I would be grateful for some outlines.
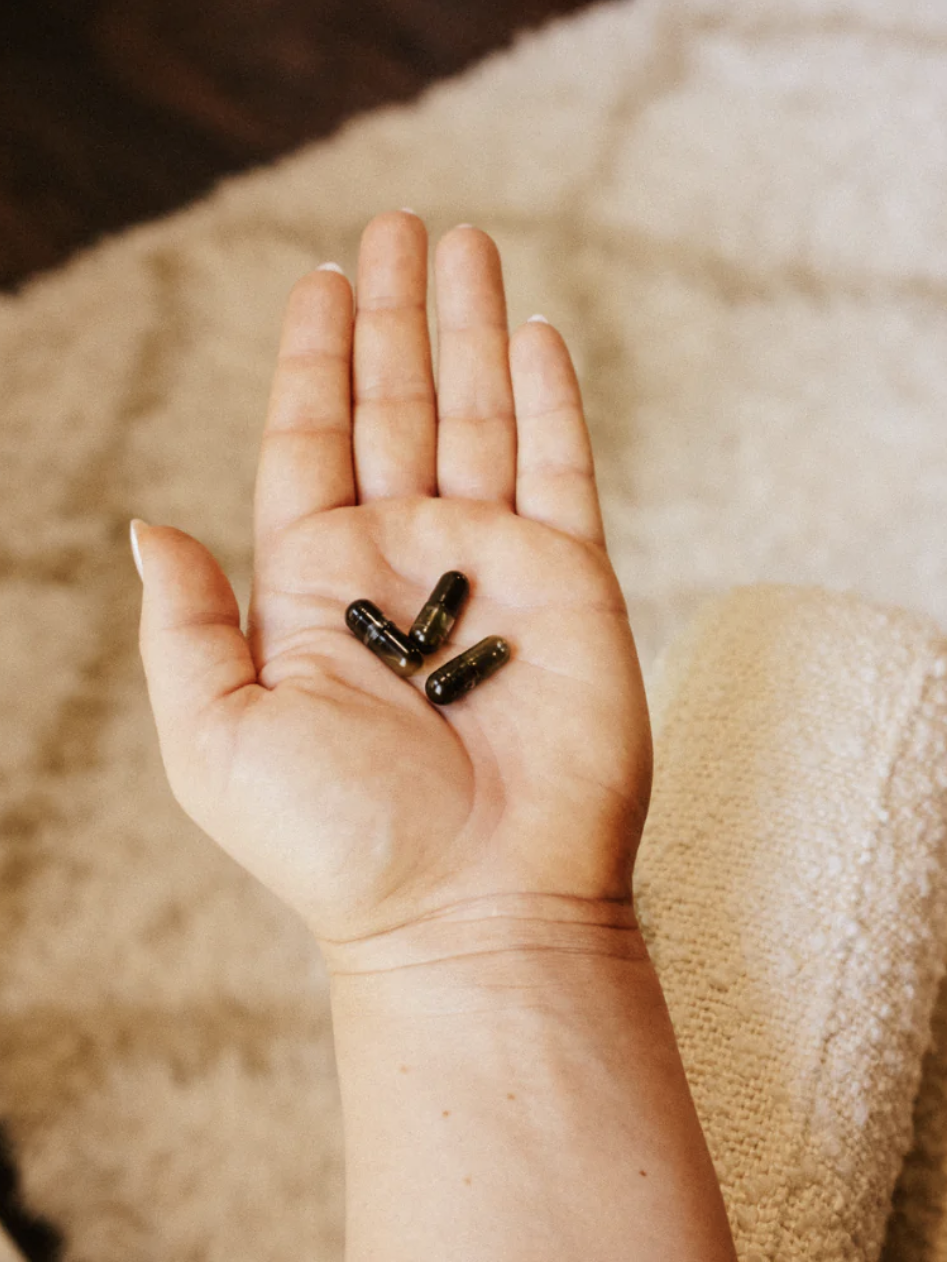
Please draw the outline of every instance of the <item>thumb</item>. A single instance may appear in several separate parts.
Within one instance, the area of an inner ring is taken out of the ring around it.
[[[223,723],[222,708],[215,704],[257,681],[257,673],[246,638],[240,628],[240,611],[232,586],[208,548],[177,528],[151,526],[137,518],[131,522],[132,548],[144,588],[139,637],[139,646],[163,759],[173,792],[181,799],[175,781],[186,783],[198,767],[212,753],[211,723]]]

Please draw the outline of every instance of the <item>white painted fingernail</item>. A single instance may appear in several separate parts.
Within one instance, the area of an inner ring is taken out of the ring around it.
[[[137,535],[137,527],[149,525],[142,519],[132,519],[130,526],[130,535],[134,561],[140,577],[143,582],[143,573],[141,555]]]
[[[544,315],[540,314],[535,314],[529,318],[527,322],[540,322],[546,324],[550,323],[548,319]]]
[[[462,223],[455,226],[459,229],[464,228],[471,229],[476,226],[470,223]]]
[[[402,213],[407,213],[413,215],[417,217],[417,212],[411,208],[407,207],[402,207],[401,209]]]
[[[344,276],[345,274],[343,268],[335,262],[326,262],[318,266],[317,270],[334,271]]]

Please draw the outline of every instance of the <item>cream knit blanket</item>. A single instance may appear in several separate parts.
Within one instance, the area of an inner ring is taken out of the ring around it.
[[[130,516],[183,527],[215,551],[247,607],[253,475],[281,308],[293,279],[326,258],[352,269],[362,226],[377,210],[411,204],[437,235],[463,219],[487,228],[502,248],[513,323],[542,310],[568,337],[585,388],[610,541],[665,745],[642,857],[643,905],[736,1229],[742,1259],[876,1259],[927,1033],[926,1017],[947,951],[941,912],[938,634],[922,614],[947,627],[947,445],[947,4],[933,0],[637,0],[598,7],[528,38],[409,107],[375,112],[283,164],[228,184],[208,203],[104,245],[0,304],[0,638],[0,1100],[31,1205],[66,1232],[66,1261],[339,1262],[342,1245],[341,1122],[323,968],[303,929],[180,813],[164,781],[136,650],[139,586],[127,548]],[[942,1165],[947,1019],[939,1013],[915,1153],[900,1184],[887,1261],[947,1258]],[[694,916],[715,908],[705,953]],[[679,655],[659,671],[656,654],[672,642]]]
[[[638,912],[666,993],[688,1075],[724,1191],[743,1262],[878,1258],[892,1188],[911,1138],[911,1113],[947,940],[947,637],[930,621],[821,589],[756,584],[718,597],[669,645],[651,701],[656,723],[655,791],[636,878]],[[906,1232],[915,1230],[921,1211],[916,1203],[892,1226],[891,1258],[902,1258]]]

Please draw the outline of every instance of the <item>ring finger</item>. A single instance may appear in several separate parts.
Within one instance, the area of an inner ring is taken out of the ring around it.
[[[439,242],[434,259],[438,333],[438,383],[437,484],[441,496],[499,501],[513,507],[515,496],[516,454],[516,424],[509,361],[509,343],[506,306],[500,256],[494,241],[484,232],[464,225],[452,230]]]

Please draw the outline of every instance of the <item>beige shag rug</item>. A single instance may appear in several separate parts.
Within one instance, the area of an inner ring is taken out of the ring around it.
[[[635,0],[602,6],[531,36],[410,106],[377,111],[281,165],[229,183],[203,205],[105,244],[0,304],[0,562],[3,686],[0,690],[0,1111],[17,1152],[27,1202],[65,1233],[65,1262],[338,1262],[342,1255],[343,1193],[341,1122],[323,965],[302,927],[183,816],[165,783],[136,648],[139,587],[127,545],[130,516],[181,526],[215,551],[247,610],[253,477],[282,304],[295,277],[327,258],[353,271],[360,231],[376,211],[411,204],[436,236],[461,220],[491,231],[503,254],[513,324],[541,310],[565,332],[585,388],[612,553],[626,593],[647,684],[659,652],[709,594],[756,581],[825,585],[926,613],[947,625],[947,4],[931,0]],[[942,1006],[918,1112],[918,1141],[897,1194],[886,1262],[946,1259],[943,1097],[947,1080],[947,1004]]]

